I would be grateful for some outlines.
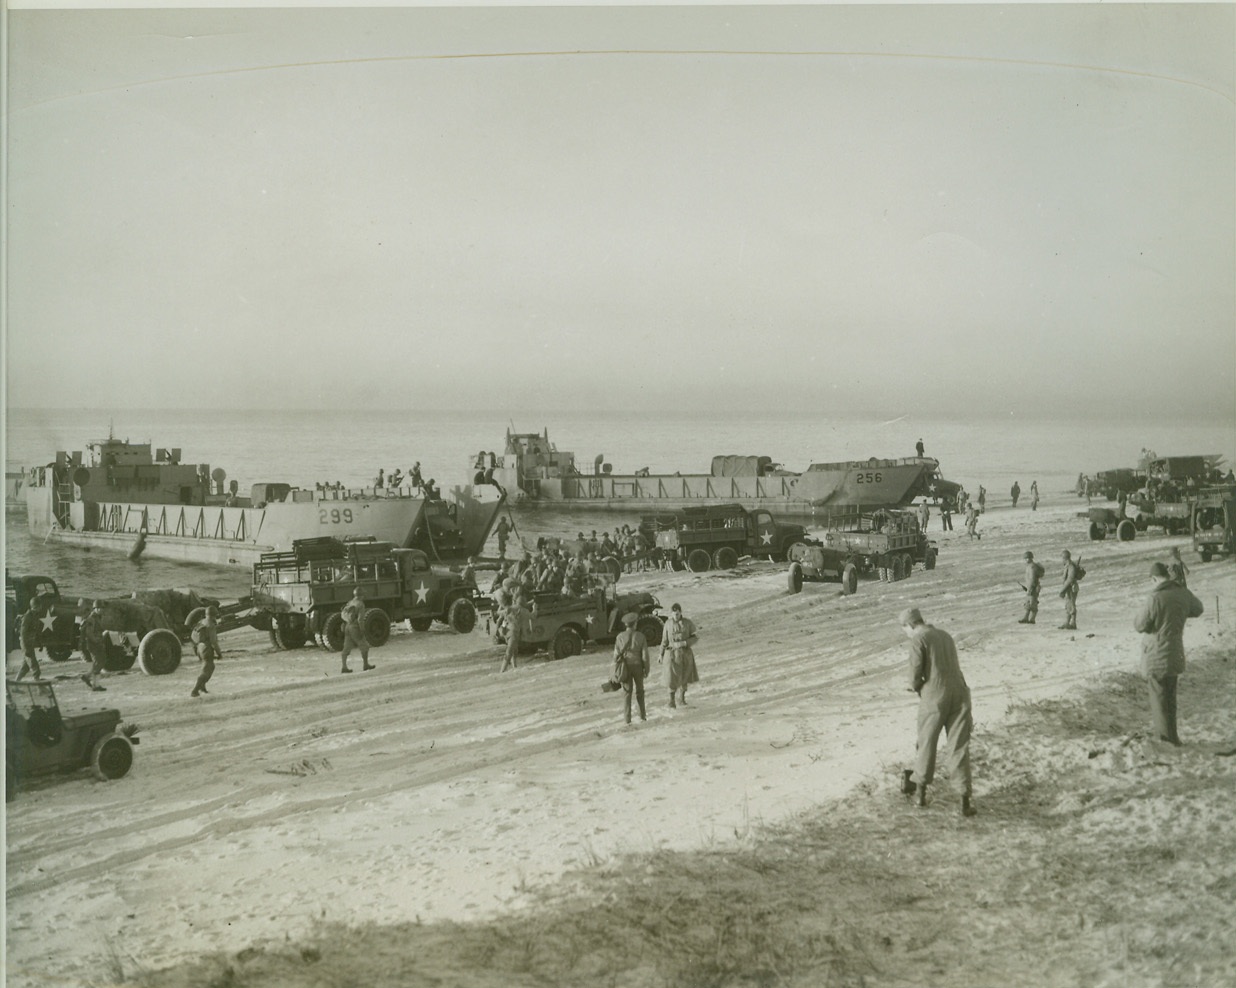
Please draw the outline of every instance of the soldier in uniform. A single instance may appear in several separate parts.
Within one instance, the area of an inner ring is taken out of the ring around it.
[[[344,635],[341,658],[341,673],[351,673],[352,671],[348,665],[348,657],[354,647],[361,652],[364,672],[377,668],[368,661],[369,644],[363,630],[363,620],[367,611],[359,587],[354,591],[352,599],[341,609],[344,622]]]
[[[919,526],[920,530],[925,533],[927,530],[927,526],[930,516],[930,508],[925,498],[920,504],[918,512]]]
[[[496,527],[496,533],[498,545],[498,551],[499,559],[505,559],[506,549],[509,533],[512,527],[506,517],[502,517],[499,521]]]
[[[612,678],[622,684],[624,692],[624,714],[626,723],[630,724],[632,720],[632,697],[633,691],[638,705],[641,721],[646,721],[644,682],[650,667],[646,638],[634,628],[639,618],[633,611],[623,615],[624,630],[616,637],[614,648],[614,666]]]
[[[509,668],[513,670],[517,668],[517,655],[526,632],[530,632],[530,612],[523,607],[521,598],[516,595],[502,612],[503,630],[506,641],[506,648],[499,672],[504,672]]]
[[[669,708],[675,708],[679,703],[686,707],[686,692],[689,685],[699,681],[693,649],[697,636],[696,628],[693,622],[683,616],[681,604],[673,603],[670,618],[664,625],[659,663],[664,663],[665,655],[669,651],[670,662],[664,667],[663,681],[669,690]],[[681,699],[676,703],[676,696],[679,692]]]
[[[1059,595],[1065,602],[1065,623],[1059,626],[1059,630],[1076,630],[1076,620],[1077,614],[1076,601],[1079,589],[1076,564],[1072,561],[1070,551],[1065,549],[1062,553],[1063,573],[1063,585]]]
[[[1176,746],[1181,745],[1177,730],[1176,683],[1185,666],[1183,631],[1188,618],[1202,616],[1203,603],[1188,590],[1169,578],[1167,567],[1162,563],[1154,563],[1149,574],[1157,584],[1135,619],[1134,628],[1143,635],[1143,672],[1148,679],[1152,726],[1155,736],[1160,740]]]
[[[98,679],[102,671],[106,648],[105,634],[102,622],[102,607],[100,602],[96,600],[92,604],[90,612],[81,624],[79,633],[80,645],[84,657],[92,662],[91,672],[80,677],[93,691],[105,691],[105,687],[98,684]]]
[[[202,670],[191,693],[191,697],[197,697],[202,693],[208,693],[206,685],[213,675],[216,660],[220,658],[220,653],[217,636],[217,609],[213,604],[206,607],[205,614],[195,625],[191,632],[191,636],[198,658],[203,664]]]
[[[20,646],[23,654],[23,662],[16,679],[21,680],[29,670],[33,673],[35,679],[41,679],[41,671],[36,653],[42,642],[42,624],[38,611],[39,604],[37,598],[31,600],[27,609],[22,616],[19,629]]]
[[[926,806],[926,789],[933,781],[939,736],[942,730],[947,733],[951,775],[962,784],[962,815],[973,816],[976,812],[972,804],[972,780],[969,753],[969,744],[973,726],[970,691],[960,668],[954,639],[945,632],[925,623],[918,608],[902,611],[899,621],[910,642],[910,686],[920,697],[917,719],[917,749],[915,770],[903,773],[903,790],[908,795],[915,795],[919,808]]]
[[[1032,511],[1036,511],[1040,498],[1037,480],[1033,480],[1031,486],[1031,505]]]
[[[1020,496],[1021,490],[1019,483],[1014,480],[1011,490],[1012,507],[1016,508]]]
[[[1041,579],[1045,572],[1043,566],[1034,561],[1033,552],[1027,551],[1023,557],[1025,564],[1025,584],[1026,596],[1023,616],[1018,623],[1029,624],[1035,623],[1038,607],[1038,600],[1041,587]]]

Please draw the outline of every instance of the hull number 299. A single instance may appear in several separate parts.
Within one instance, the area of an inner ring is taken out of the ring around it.
[[[882,473],[878,472],[860,472],[856,474],[856,482],[860,484],[864,483],[869,484],[882,482]]]
[[[344,523],[350,525],[353,521],[353,513],[350,508],[336,509],[319,509],[319,520],[321,525],[336,524]]]

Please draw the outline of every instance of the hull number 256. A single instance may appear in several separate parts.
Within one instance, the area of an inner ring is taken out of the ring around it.
[[[860,484],[882,483],[882,473],[878,472],[860,472],[856,474],[856,482]]]

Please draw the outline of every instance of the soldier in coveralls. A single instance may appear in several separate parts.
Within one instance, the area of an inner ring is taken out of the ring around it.
[[[1035,623],[1038,607],[1038,600],[1041,587],[1041,579],[1045,572],[1043,566],[1035,562],[1033,552],[1027,551],[1023,557],[1026,565],[1025,576],[1025,584],[1026,596],[1023,616],[1018,623],[1029,624]]]
[[[1062,553],[1063,573],[1063,587],[1058,595],[1065,600],[1065,623],[1059,626],[1059,630],[1076,630],[1077,607],[1076,602],[1079,590],[1076,564],[1072,561],[1070,551],[1065,549]]]
[[[354,647],[361,652],[364,672],[377,668],[368,661],[369,644],[363,630],[363,621],[367,610],[359,588],[356,588],[352,598],[342,609],[342,615],[344,622],[344,635],[341,658],[341,673],[351,673],[348,663],[348,657]]]
[[[37,612],[38,604],[37,598],[31,600],[28,608],[22,616],[19,629],[20,646],[23,654],[23,662],[16,679],[21,680],[30,670],[36,679],[41,679],[41,671],[35,651],[42,644],[41,621]]]
[[[902,611],[899,621],[910,642],[910,686],[920,697],[917,719],[917,749],[915,769],[903,772],[903,791],[908,795],[915,795],[919,808],[926,806],[926,789],[933,781],[939,735],[943,729],[947,734],[951,775],[959,780],[963,788],[961,813],[972,817],[976,812],[972,804],[972,780],[969,753],[969,744],[973,726],[970,691],[960,668],[954,641],[946,632],[925,623],[918,608]]]
[[[699,681],[692,645],[696,642],[696,628],[693,622],[683,616],[681,605],[675,602],[671,609],[671,616],[664,626],[659,664],[664,664],[665,652],[669,652],[670,660],[663,671],[663,681],[669,690],[669,708],[675,708],[680,703],[685,707],[687,686]],[[676,695],[680,692],[681,700],[676,703]]]
[[[626,723],[630,724],[632,720],[632,697],[633,691],[638,705],[641,721],[646,721],[644,682],[649,670],[649,659],[646,638],[634,628],[639,618],[633,611],[623,616],[624,630],[616,638],[614,648],[614,665],[612,679],[621,683],[624,691],[624,714]]]
[[[197,697],[202,693],[208,693],[206,684],[212,676],[215,668],[215,662],[220,656],[217,635],[217,608],[210,604],[206,609],[205,614],[195,625],[191,632],[191,638],[194,644],[196,653],[203,664],[202,670],[191,693],[191,697]]]
[[[1177,730],[1177,679],[1185,670],[1183,632],[1187,619],[1201,616],[1204,610],[1202,601],[1184,587],[1169,578],[1167,567],[1162,563],[1154,563],[1149,574],[1157,584],[1135,618],[1134,628],[1143,635],[1143,670],[1149,685],[1152,730],[1159,740],[1177,746],[1181,745]]]
[[[80,677],[94,691],[105,691],[105,687],[98,684],[98,678],[102,671],[106,647],[105,634],[102,623],[102,606],[97,600],[92,603],[90,612],[81,624],[79,635],[83,656],[92,662],[91,672]]]

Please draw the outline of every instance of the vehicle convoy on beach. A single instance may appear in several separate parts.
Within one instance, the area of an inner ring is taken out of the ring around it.
[[[334,485],[303,489],[284,483],[253,483],[248,496],[241,496],[234,480],[225,491],[226,471],[203,464],[182,464],[180,449],[152,449],[150,444],[110,438],[87,445],[87,453],[58,451],[53,462],[30,469],[23,487],[29,530],[37,539],[183,561],[249,566],[267,552],[290,551],[297,538],[371,536],[399,547],[420,549],[435,561],[461,559],[481,552],[504,501],[495,487],[459,488],[447,500],[410,488],[345,489]]]
[[[133,761],[133,745],[139,743],[137,726],[123,723],[118,709],[103,709],[68,715],[62,714],[52,683],[40,680],[21,681],[6,679],[5,737],[6,801],[13,799],[17,788],[23,779],[89,767],[100,780],[118,779],[128,773]]]
[[[136,663],[149,675],[165,675],[174,672],[180,665],[183,641],[189,633],[181,622],[173,620],[161,605],[170,602],[173,612],[185,613],[204,602],[200,597],[175,591],[137,592],[130,597],[101,599],[105,652],[102,664],[107,671],[125,671]],[[47,576],[29,575],[10,576],[6,570],[6,644],[10,650],[17,647],[21,616],[35,599],[39,611],[42,647],[52,661],[64,662],[81,649],[80,623],[90,612],[92,602],[84,599],[73,601],[63,598],[55,580]]]
[[[366,605],[363,630],[370,645],[382,646],[390,637],[392,623],[406,620],[414,631],[427,631],[435,620],[464,635],[475,628],[478,608],[488,605],[473,582],[444,567],[433,566],[422,550],[398,548],[389,542],[368,539],[343,541],[329,537],[295,541],[291,551],[265,554],[253,568],[252,592],[248,600],[253,612],[247,623],[268,628],[272,645],[289,650],[313,641],[334,652],[343,645],[342,608],[359,589]]]
[[[787,471],[766,455],[714,455],[708,474],[653,474],[644,468],[630,474],[615,474],[602,455],[595,458],[586,471],[579,470],[574,453],[558,449],[548,438],[548,433],[515,433],[507,430],[503,454],[482,451],[469,461],[469,475],[474,485],[496,484],[516,502],[598,510],[657,511],[692,506],[738,503],[749,509],[773,510],[780,515],[812,518],[819,525],[831,514],[857,506],[866,508],[903,507],[921,498],[952,502],[960,486],[941,477],[938,460],[923,456],[810,464],[803,472]]]
[[[1215,556],[1233,556],[1236,552],[1236,486],[1229,485],[1203,490],[1193,502],[1190,523],[1193,545],[1203,562],[1208,562]]]
[[[1179,534],[1188,530],[1192,508],[1192,500],[1174,501],[1156,501],[1148,497],[1134,495],[1129,497],[1123,509],[1113,509],[1105,507],[1092,507],[1079,516],[1089,519],[1089,538],[1094,541],[1101,541],[1110,536],[1122,541],[1134,541],[1138,532],[1145,532],[1152,527],[1161,527],[1165,534]]]
[[[836,581],[841,584],[842,594],[854,594],[857,589],[859,575],[878,575],[882,581],[897,581],[910,576],[916,563],[928,570],[934,570],[938,549],[921,529],[916,515],[911,511],[883,510],[860,516],[847,528],[826,531],[818,538],[808,538],[794,544],[788,549],[789,569],[787,578],[789,593],[801,592],[804,582]]]
[[[636,630],[642,633],[650,646],[660,646],[665,618],[659,612],[661,608],[659,600],[652,593],[640,592],[618,594],[610,582],[583,596],[574,596],[552,592],[538,592],[534,595],[531,608],[530,628],[525,630],[521,642],[521,650],[528,655],[546,647],[553,659],[560,659],[581,654],[584,642],[605,643],[612,642],[623,628],[622,617],[629,612],[637,614]],[[493,636],[497,643],[504,644],[507,639],[500,621],[493,620]]]
[[[640,530],[661,552],[674,568],[702,572],[712,569],[731,569],[743,556],[760,556],[782,561],[789,546],[806,538],[806,529],[800,525],[779,522],[765,509],[748,510],[739,503],[710,506],[693,506],[646,516],[641,519]]]

